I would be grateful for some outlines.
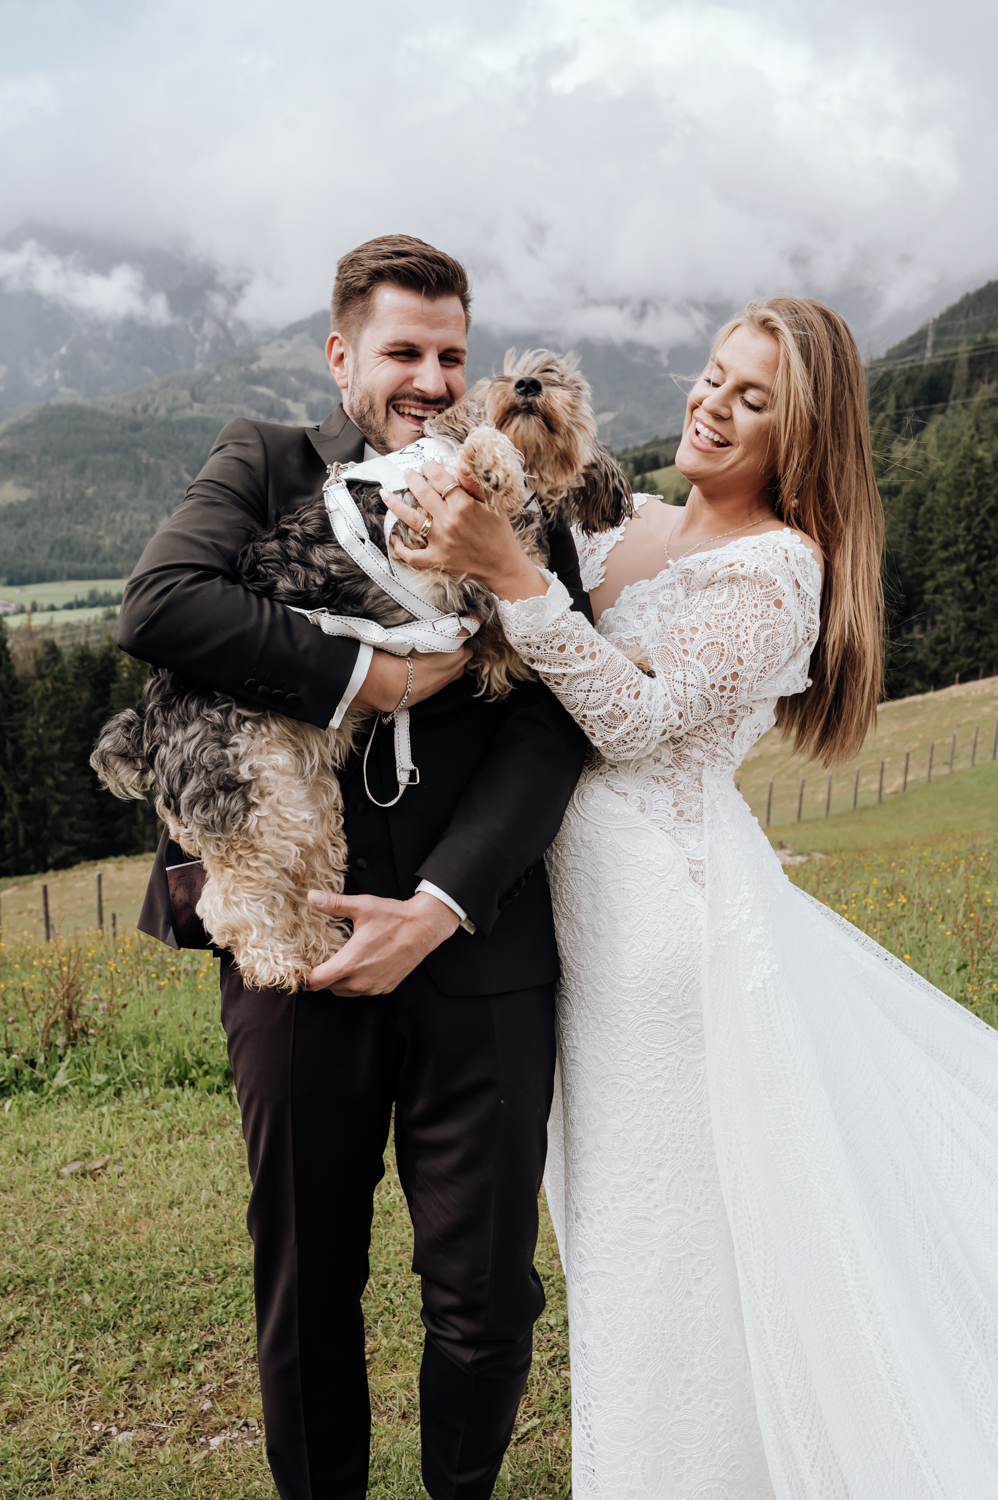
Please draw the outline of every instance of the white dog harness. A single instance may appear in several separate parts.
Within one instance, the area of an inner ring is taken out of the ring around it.
[[[327,634],[354,639],[402,657],[413,652],[453,652],[459,650],[481,625],[476,617],[443,613],[424,596],[425,581],[419,572],[398,562],[389,546],[387,558],[371,540],[360,511],[349,492],[346,480],[377,484],[394,494],[406,491],[405,469],[418,469],[429,459],[442,463],[453,458],[457,449],[437,439],[424,438],[389,456],[378,457],[359,464],[330,466],[323,493],[334,537],[355,563],[397,603],[417,617],[411,622],[388,629],[367,618],[335,615],[324,609],[308,610],[292,607]],[[363,774],[366,794],[371,802],[380,807],[395,806],[408,786],[418,784],[420,774],[412,761],[408,708],[381,716],[384,722],[394,722],[394,742],[398,793],[385,804],[372,797],[367,779],[367,762],[377,725],[376,719],[364,753]],[[386,540],[397,519],[386,508],[385,529]]]

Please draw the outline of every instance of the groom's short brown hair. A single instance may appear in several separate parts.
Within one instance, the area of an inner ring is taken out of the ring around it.
[[[433,300],[452,295],[461,299],[467,330],[470,326],[471,291],[466,270],[456,259],[414,237],[403,235],[385,235],[364,243],[347,253],[338,261],[332,299],[332,329],[350,342],[368,320],[372,296],[378,285],[389,284],[417,292]]]

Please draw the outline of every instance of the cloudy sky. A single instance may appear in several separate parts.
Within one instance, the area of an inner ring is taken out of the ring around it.
[[[998,124],[993,73],[998,17],[994,0],[953,0],[942,10],[925,0],[525,0],[464,0],[453,6],[350,0],[0,0],[0,238],[28,224],[204,257],[240,286],[247,319],[272,326],[307,314],[327,301],[336,257],[363,238],[400,228],[447,247],[473,270],[479,319],[500,326],[643,339],[665,348],[696,333],[705,308],[779,291],[805,291],[838,303],[861,331],[926,309],[998,272]],[[0,254],[0,284],[40,287],[84,310],[166,315],[127,258],[102,276],[31,248]]]

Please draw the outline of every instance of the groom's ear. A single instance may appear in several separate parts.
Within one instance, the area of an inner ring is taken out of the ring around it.
[[[614,528],[632,515],[634,510],[631,486],[623,471],[605,448],[597,447],[592,458],[583,471],[583,484],[566,496],[565,507],[569,519],[588,535]]]
[[[333,377],[340,389],[344,391],[348,389],[350,377],[349,363],[350,357],[350,347],[344,336],[338,330],[333,330],[327,340],[325,348],[326,359]]]

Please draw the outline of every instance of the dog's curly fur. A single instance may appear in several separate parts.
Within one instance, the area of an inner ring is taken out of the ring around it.
[[[338,730],[324,729],[243,703],[160,668],[151,674],[140,709],[119,714],[103,728],[90,762],[106,786],[120,798],[143,798],[149,791],[172,839],[204,865],[206,880],[197,910],[216,946],[231,949],[247,986],[294,990],[347,939],[348,928],[317,913],[305,900],[308,889],[342,892],[347,860],[338,775],[368,714],[351,709]],[[628,481],[598,443],[587,387],[572,358],[534,350],[519,358],[510,350],[501,376],[478,382],[462,401],[425,426],[428,434],[455,444],[448,470],[466,469],[493,503],[508,511],[522,548],[541,566],[548,561],[547,533],[563,504],[570,518],[589,532],[618,525],[632,510]],[[237,571],[244,586],[281,604],[369,618],[389,628],[412,619],[341,550],[332,533],[322,494],[253,539],[238,556]],[[437,608],[480,618],[472,669],[488,696],[504,696],[530,673],[503,638],[493,595],[474,581],[422,569]],[[350,481],[350,465],[341,471],[374,543],[387,555],[383,503],[377,485]],[[411,529],[398,522],[395,529],[410,546],[426,545]],[[528,504],[528,479],[538,506]]]

